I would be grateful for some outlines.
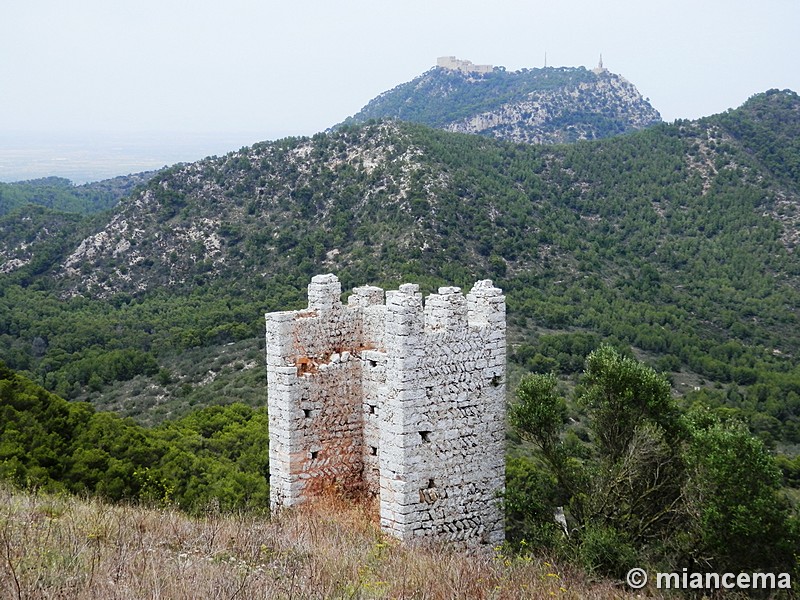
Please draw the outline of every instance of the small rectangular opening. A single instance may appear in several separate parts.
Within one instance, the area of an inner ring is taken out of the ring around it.
[[[429,431],[420,431],[419,433],[421,437],[422,442],[424,443],[428,443],[432,440],[430,440],[430,436],[431,432]]]
[[[378,448],[373,446],[371,446],[370,449],[370,454],[373,456],[377,456],[378,452]]]
[[[303,412],[304,418],[310,418],[311,416],[311,409],[303,409]]]
[[[310,453],[310,457],[312,460],[317,458],[319,453],[318,451],[311,451]]]
[[[368,410],[369,414],[376,414],[376,406],[374,405],[368,405]]]
[[[432,489],[436,487],[434,479],[429,479],[428,482],[427,489]]]

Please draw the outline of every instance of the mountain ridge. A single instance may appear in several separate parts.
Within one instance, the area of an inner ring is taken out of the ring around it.
[[[470,72],[436,66],[410,81],[380,94],[342,124],[362,123],[375,118],[395,118],[453,131],[478,134],[525,143],[564,143],[587,139],[598,139],[641,129],[660,122],[660,115],[629,81],[601,67],[593,70],[577,67],[526,69],[510,72],[499,66],[487,73]]]
[[[679,518],[655,536],[628,537],[614,515],[594,531],[575,518],[580,500],[564,502],[552,475],[521,441],[524,432],[510,430],[505,502],[511,542],[519,541],[523,565],[539,547],[558,552],[564,536],[552,519],[556,506],[567,506],[581,560],[596,578],[596,556],[607,556],[610,565],[650,559],[661,551],[669,561],[687,540],[679,556],[742,556],[746,563],[717,563],[717,571],[762,572],[792,562],[797,523],[784,496],[797,499],[800,463],[800,277],[796,227],[800,213],[800,98],[792,91],[769,90],[732,111],[698,120],[656,124],[626,135],[571,144],[529,145],[390,119],[340,127],[331,132],[261,144],[161,171],[110,211],[84,218],[36,206],[0,218],[0,396],[5,402],[7,472],[21,484],[67,476],[71,489],[103,491],[113,497],[142,497],[199,509],[218,531],[225,497],[263,505],[266,476],[263,352],[263,313],[304,307],[304,288],[313,274],[336,271],[344,288],[372,283],[388,289],[405,280],[419,283],[423,294],[443,284],[464,286],[491,277],[507,297],[509,391],[524,373],[552,373],[552,394],[584,389],[568,404],[558,398],[551,421],[564,429],[564,456],[599,485],[579,483],[586,491],[601,489],[607,477],[624,483],[626,494],[601,493],[600,500],[613,508],[627,504],[602,499],[648,497],[675,492],[675,507],[688,489],[687,520]],[[623,463],[604,460],[591,404],[602,393],[587,357],[602,344],[615,365],[602,377],[616,380],[604,410],[612,422],[632,395],[652,398],[653,383],[674,430],[692,429],[694,438],[662,437],[660,421],[630,427],[642,440],[628,443]],[[131,423],[52,396],[45,389],[151,423],[168,419],[151,440]],[[704,537],[703,531],[736,532],[743,506],[748,517],[743,536]],[[363,554],[371,561],[384,546],[370,531]],[[665,377],[626,363],[632,355],[669,374]],[[64,502],[44,499],[57,526]],[[730,505],[733,516],[707,526],[705,514],[719,515]],[[646,471],[626,461],[644,447]],[[251,563],[254,578],[275,553]],[[568,592],[547,562],[547,580]],[[708,513],[691,510],[718,494]],[[211,406],[184,419],[174,418],[198,405]],[[38,586],[38,573],[15,582]],[[556,538],[543,536],[539,523],[550,525]],[[774,459],[752,432],[780,456]],[[388,573],[406,573],[386,562]],[[218,552],[227,561],[235,548]]]
[[[420,146],[414,137],[425,130],[387,121],[357,128],[346,127],[336,132],[255,145],[218,159],[207,159],[162,172],[145,190],[127,199],[103,229],[85,239],[65,260],[58,276],[69,282],[79,274],[76,266],[101,258],[119,258],[129,255],[128,268],[147,261],[146,248],[137,248],[139,240],[161,220],[182,222],[158,234],[158,240],[181,239],[175,249],[161,243],[151,255],[165,263],[168,252],[175,250],[185,267],[202,263],[201,270],[211,268],[213,272],[222,272],[238,233],[222,223],[258,222],[260,215],[270,215],[270,221],[284,220],[281,227],[276,221],[267,227],[274,244],[265,245],[264,250],[278,253],[293,242],[286,230],[297,230],[299,223],[323,223],[350,211],[357,222],[364,212],[397,208],[409,224],[437,216],[437,194],[445,193],[454,184],[447,164],[425,165],[423,160],[432,156],[431,149]],[[734,138],[719,131],[727,116],[722,116],[666,127],[664,140],[697,135],[700,140],[684,148],[683,165],[701,195],[707,194],[712,179],[720,175],[717,165]],[[563,164],[563,152],[532,148],[525,160],[530,160],[539,177],[563,178],[559,171],[572,168]],[[405,248],[430,246],[436,234],[435,227],[410,238],[408,232],[397,237]],[[344,227],[335,240],[326,242],[325,253],[316,252],[323,263],[335,264],[341,249],[335,246],[348,242]],[[343,203],[340,192],[348,187],[347,177],[364,193]],[[503,152],[502,147],[473,140],[476,151]],[[206,211],[206,215],[187,224],[188,207]],[[132,292],[146,288],[123,285],[130,278],[120,277],[123,291]],[[447,138],[434,144],[451,143],[462,138]],[[370,201],[380,201],[381,207],[369,208]],[[321,180],[326,180],[335,187],[326,190]],[[130,225],[129,219],[150,220]],[[250,204],[236,204],[237,197]],[[490,165],[496,173],[501,165]],[[258,239],[266,239],[262,229]],[[173,277],[161,282],[179,281]]]
[[[789,392],[800,352],[797,330],[800,282],[795,230],[800,194],[793,166],[794,146],[773,150],[774,143],[800,124],[800,99],[791,91],[759,94],[737,110],[699,120],[656,125],[628,135],[567,145],[525,145],[390,120],[342,127],[332,132],[265,143],[163,171],[106,215],[58,229],[59,237],[3,237],[0,251],[7,269],[0,278],[0,359],[68,397],[109,402],[114,370],[87,384],[102,361],[103,348],[135,348],[144,364],[178,374],[176,356],[244,343],[242,367],[257,356],[264,312],[302,307],[307,280],[319,272],[336,272],[344,289],[371,283],[390,289],[405,281],[418,282],[426,292],[445,284],[466,287],[477,279],[492,278],[508,297],[512,361],[524,368],[579,368],[581,361],[563,358],[594,339],[612,339],[632,346],[676,375],[676,386],[686,392],[708,380],[727,385],[762,385],[768,398]],[[136,395],[152,389],[179,405],[199,396],[209,377],[200,373],[119,388],[113,403],[131,414],[148,405]],[[556,331],[576,349],[530,343]],[[791,438],[796,422],[783,416],[770,435]],[[227,377],[241,377],[250,385],[256,375],[242,369],[216,380],[223,389]],[[26,226],[31,236],[48,213],[44,208]],[[24,252],[28,262],[13,263]]]

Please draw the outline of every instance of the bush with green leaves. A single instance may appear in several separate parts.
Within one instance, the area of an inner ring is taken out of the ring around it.
[[[685,506],[691,518],[687,520],[688,546],[691,563],[719,572],[746,568],[774,571],[784,570],[795,560],[800,540],[800,524],[787,499],[781,492],[781,473],[776,462],[759,439],[752,436],[745,425],[736,421],[725,421],[701,409],[689,414],[690,438],[685,453],[688,476],[684,492]]]
[[[800,542],[798,518],[781,492],[780,470],[762,442],[751,435],[743,423],[726,420],[707,408],[697,408],[688,413],[678,407],[666,378],[645,365],[605,344],[587,356],[585,372],[574,393],[574,402],[584,410],[590,438],[576,446],[575,437],[566,433],[566,401],[559,393],[555,375],[528,375],[517,388],[517,401],[510,407],[509,416],[513,428],[536,449],[534,459],[547,467],[536,474],[542,481],[554,480],[549,488],[526,485],[520,474],[533,466],[516,464],[509,468],[507,496],[513,500],[508,506],[511,524],[521,529],[512,533],[512,540],[534,535],[552,523],[557,501],[563,503],[569,531],[557,544],[566,545],[588,570],[619,577],[633,565],[658,564],[718,571],[793,570],[796,566],[794,554]],[[537,498],[520,500],[525,493],[538,494]],[[550,492],[558,488],[562,497]]]
[[[266,510],[269,504],[268,487],[268,423],[266,411],[235,403],[225,406],[211,406],[151,429],[109,412],[98,412],[87,403],[66,401],[10,370],[0,363],[0,476],[21,487],[95,494],[111,500],[138,500],[160,504],[174,504],[191,513],[212,505],[227,510],[246,507],[255,510]]]

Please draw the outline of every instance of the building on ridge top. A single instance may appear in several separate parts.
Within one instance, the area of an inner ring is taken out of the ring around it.
[[[493,65],[477,65],[468,60],[462,60],[458,59],[454,56],[445,56],[437,58],[437,66],[441,68],[460,71],[468,74],[472,73],[485,74],[493,72]]]

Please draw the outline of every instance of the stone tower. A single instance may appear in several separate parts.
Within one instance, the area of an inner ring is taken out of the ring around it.
[[[503,541],[503,519],[497,496],[504,488],[505,389],[505,297],[489,280],[477,282],[465,297],[457,287],[443,287],[423,300],[417,285],[405,284],[394,292],[371,286],[355,288],[346,305],[341,304],[341,285],[334,275],[317,275],[308,287],[308,309],[266,314],[271,503],[274,508],[299,504],[329,486],[379,496],[381,528],[402,540],[432,536],[474,547]]]

